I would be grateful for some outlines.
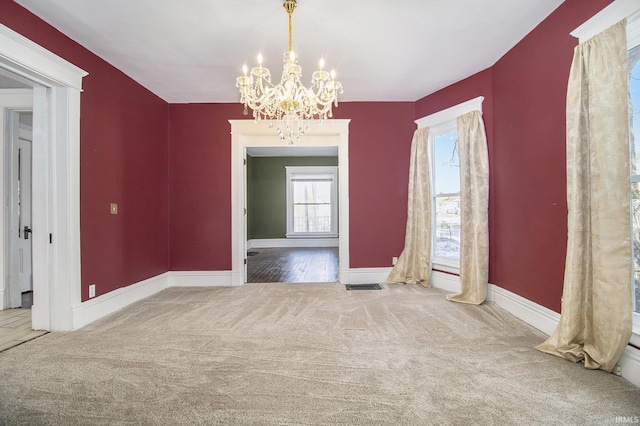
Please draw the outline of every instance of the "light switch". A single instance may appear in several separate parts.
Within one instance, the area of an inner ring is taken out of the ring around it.
[[[111,203],[110,206],[110,213],[113,215],[117,215],[118,213],[118,207],[117,203]]]

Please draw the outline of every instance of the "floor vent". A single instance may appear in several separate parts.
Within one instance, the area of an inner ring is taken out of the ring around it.
[[[345,284],[346,290],[382,290],[382,287],[378,284]]]

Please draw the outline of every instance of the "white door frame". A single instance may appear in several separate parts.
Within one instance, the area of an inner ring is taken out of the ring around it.
[[[231,280],[232,285],[243,285],[245,282],[246,234],[245,220],[246,178],[244,171],[244,162],[247,147],[279,147],[288,146],[286,141],[280,139],[273,128],[269,128],[268,120],[256,122],[252,120],[228,120],[231,124],[231,195],[232,199],[231,224],[232,263]],[[349,137],[348,133],[349,119],[325,120],[322,124],[317,121],[311,122],[309,128],[301,139],[295,142],[295,146],[338,146],[339,215],[339,254],[340,282],[345,284],[349,283],[349,152],[348,145]]]
[[[33,175],[32,179],[33,279],[34,299],[32,309],[32,328],[41,330],[60,331],[74,329],[73,318],[73,308],[81,303],[80,246],[80,95],[82,88],[82,79],[87,73],[3,25],[0,25],[0,67],[33,83]],[[5,263],[0,261],[0,269],[4,287],[7,273]],[[1,239],[6,242],[4,226],[0,226]],[[2,189],[2,199],[6,200],[6,190]],[[3,243],[3,259],[7,257]]]

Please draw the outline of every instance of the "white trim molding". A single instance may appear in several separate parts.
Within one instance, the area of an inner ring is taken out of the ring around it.
[[[637,0],[616,0],[602,10],[570,33],[574,37],[579,38],[579,43],[583,43],[598,34],[625,18],[627,19],[628,29],[628,43],[631,47],[637,45],[640,38],[640,26],[632,26],[636,28],[629,30],[629,24],[640,20],[640,2]]]
[[[231,271],[171,271],[167,273],[169,280],[167,286],[170,287],[210,287],[233,286]]]
[[[386,282],[387,278],[391,272],[392,267],[374,267],[370,268],[353,268],[349,269],[348,274],[349,274],[347,282],[339,281],[344,284],[359,284],[382,283]]]
[[[482,112],[482,104],[485,97],[480,96],[432,114],[421,118],[415,121],[418,127],[418,128],[431,127],[438,125],[444,122],[448,122],[454,120],[458,117],[475,110]]]
[[[167,288],[169,280],[169,273],[165,273],[131,285],[120,288],[78,304],[73,307],[73,328],[78,329],[134,303],[151,296]]]
[[[550,336],[558,326],[560,319],[560,314],[547,308],[493,284],[489,284],[487,301],[492,301],[498,306],[535,328]],[[622,377],[632,383],[636,386],[640,387],[640,350],[628,345],[617,365],[621,367]]]
[[[445,272],[432,270],[431,277],[431,285],[435,288],[441,289],[456,294],[461,292],[461,288],[459,275],[457,275]]]
[[[0,24],[0,67],[16,75],[21,81],[33,83],[33,194],[32,208],[33,250],[33,290],[35,295],[32,310],[32,328],[41,330],[62,331],[74,329],[73,308],[81,301],[80,256],[80,95],[82,88],[82,80],[88,73],[36,44],[5,26]]]

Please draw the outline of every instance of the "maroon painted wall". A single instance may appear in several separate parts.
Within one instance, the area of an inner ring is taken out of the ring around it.
[[[496,198],[493,234],[494,253],[492,282],[506,289],[556,311],[560,311],[567,237],[566,170],[566,92],[573,51],[578,42],[569,33],[611,2],[611,0],[567,0],[532,32],[494,65],[494,150],[492,159],[496,166],[493,190]]]
[[[174,104],[169,106],[170,152],[170,270],[231,270],[231,144],[229,119],[246,119],[239,104]],[[390,266],[392,257],[400,255],[404,242],[404,229],[406,221],[407,187],[411,137],[415,128],[413,103],[342,103],[335,111],[336,118],[350,118],[349,150],[350,164],[350,266],[354,268],[363,267]]]
[[[483,108],[490,155],[490,282],[559,312],[566,246],[565,111],[566,86],[575,40],[568,33],[612,1],[608,0],[566,0],[561,6],[491,68],[413,103],[343,103],[336,110],[336,118],[350,118],[350,268],[390,266],[390,257],[398,255],[403,248],[411,135],[415,127],[413,120],[480,95],[485,96]],[[81,110],[81,182],[82,298],[86,300],[88,283],[96,283],[99,295],[169,270],[227,270],[231,269],[230,192],[230,119],[244,118],[238,104],[169,105],[105,62],[9,0],[0,0],[0,22],[91,73],[85,79]],[[108,208],[111,202],[119,203],[120,215],[111,217]]]
[[[162,273],[168,270],[168,129],[168,104],[118,70],[10,0],[0,0],[0,22],[10,28],[88,72],[88,76],[84,78],[81,99],[80,155],[81,159],[81,249],[82,301],[88,299],[88,284],[96,284],[96,294],[100,295]],[[110,215],[109,205],[113,202],[118,203],[119,215]]]
[[[576,40],[569,33],[611,2],[611,0],[566,0],[562,5],[489,69],[416,102],[416,116],[420,117],[479,95],[486,97],[483,108],[489,148],[490,172],[490,282],[558,312],[562,293],[567,234],[565,127],[566,118],[565,109],[567,83]]]
[[[170,270],[218,271],[231,270],[231,126],[228,119],[247,119],[242,113],[242,105],[238,104],[172,104],[169,108],[170,164],[169,192],[170,196]]]
[[[414,102],[342,102],[334,112],[336,118],[352,119],[349,126],[349,216],[350,268],[383,267],[391,267],[393,256],[399,256],[403,249],[407,214],[407,202],[411,140],[416,127],[414,120]]]

